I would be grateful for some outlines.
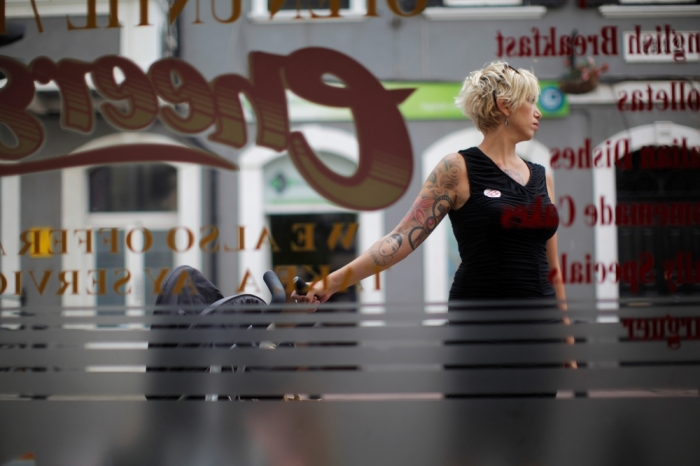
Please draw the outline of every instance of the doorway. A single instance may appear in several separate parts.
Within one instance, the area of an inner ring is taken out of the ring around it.
[[[294,276],[298,276],[307,282],[322,274],[322,268],[332,272],[352,261],[357,255],[357,240],[356,235],[358,223],[358,214],[337,212],[320,214],[285,214],[269,215],[270,229],[279,249],[272,252],[272,266],[286,283],[288,270],[294,269]],[[357,287],[351,287],[332,296],[329,302],[357,302]]]
[[[629,154],[630,160],[620,168],[616,168],[617,226],[618,261],[624,269],[625,265],[637,275],[619,282],[619,297],[687,296],[700,294],[700,225],[693,216],[700,200],[700,160],[693,160],[695,153],[676,146],[656,146],[648,145]],[[629,218],[619,214],[625,211],[629,213]],[[690,152],[691,163],[688,164],[687,152]],[[630,269],[629,264],[638,264]]]

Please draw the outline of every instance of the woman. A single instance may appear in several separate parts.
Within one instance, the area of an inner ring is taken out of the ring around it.
[[[462,261],[455,275],[450,294],[451,309],[460,300],[491,298],[555,298],[563,304],[565,293],[559,270],[556,232],[559,218],[551,201],[554,197],[551,179],[542,166],[525,161],[516,155],[515,147],[518,142],[531,140],[538,128],[541,115],[536,106],[540,90],[537,78],[527,70],[517,70],[503,62],[494,62],[470,74],[465,80],[456,102],[466,116],[470,117],[485,137],[479,146],[445,156],[430,174],[407,215],[394,230],[349,264],[329,275],[326,282],[316,282],[305,297],[293,293],[293,297],[311,303],[325,302],[334,293],[399,262],[416,249],[430,234],[444,217],[449,214]]]

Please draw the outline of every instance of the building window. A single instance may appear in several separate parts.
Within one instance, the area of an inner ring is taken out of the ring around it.
[[[272,253],[272,268],[277,271],[284,283],[288,283],[290,277],[284,276],[291,268],[296,268],[295,276],[299,276],[307,282],[315,279],[312,272],[320,274],[325,266],[331,271],[337,270],[349,263],[357,256],[357,235],[348,236],[352,240],[344,245],[340,239],[331,248],[328,243],[334,229],[341,224],[343,232],[352,231],[351,225],[358,225],[358,214],[351,212],[325,212],[317,214],[275,214],[267,216],[271,233],[278,245],[278,249]],[[328,302],[357,302],[356,287],[349,287],[333,295]]]
[[[649,5],[682,5],[697,4],[699,0],[580,0],[579,4],[581,7],[596,8],[603,5],[628,5],[632,6]]]
[[[126,266],[125,255],[123,250],[113,253],[111,250],[111,246],[108,242],[102,241],[102,238],[94,231],[93,245],[95,243],[95,268],[100,271],[104,278],[104,286],[96,291],[96,306],[125,306],[125,300],[124,294],[120,294],[119,289],[115,290],[115,283],[120,277],[119,272],[125,270]],[[117,231],[117,245],[124,245],[124,230]],[[100,283],[99,277],[97,282]]]
[[[331,247],[328,242],[334,228],[341,224],[343,232],[353,231],[351,225],[358,223],[358,215],[354,212],[344,211],[328,201],[311,188],[298,171],[288,156],[282,156],[266,164],[263,170],[265,211],[268,215],[267,219],[270,230],[279,248],[271,256],[273,269],[284,275],[291,267],[298,266],[295,274],[308,281],[313,278],[309,273],[308,268],[319,271],[326,266],[335,271],[355,258],[357,251],[355,234],[351,234],[352,242],[344,244],[340,237]],[[335,172],[344,176],[350,176],[358,169],[355,163],[341,156],[325,151],[316,151],[319,158]],[[355,287],[332,297],[332,301],[356,301]],[[285,281],[290,277],[280,277]]]
[[[90,170],[88,174],[89,180],[90,203],[89,212],[145,212],[149,211],[166,212],[177,212],[177,168],[164,164],[137,164],[135,165],[115,165],[101,166]]]
[[[271,18],[270,12],[276,2],[273,0],[252,0],[252,10],[248,17],[255,22],[263,23],[288,22],[295,22],[307,20],[317,21],[329,16],[331,12],[329,8],[330,0],[283,0],[284,2]],[[340,0],[340,17],[330,18],[328,20],[338,21],[347,20],[356,21],[365,18],[366,12],[366,0]],[[312,17],[311,11],[317,17]]]
[[[542,18],[546,13],[548,8],[562,7],[566,0],[428,0],[428,4],[423,12],[424,16],[431,20],[444,21],[467,20],[475,21],[482,20],[521,20]],[[417,0],[402,0],[403,9],[407,11],[415,7]]]
[[[618,261],[628,273],[619,283],[619,297],[648,297],[674,295],[700,295],[700,227],[692,220],[692,207],[700,202],[700,186],[697,182],[700,170],[682,164],[694,155],[685,153],[677,146],[662,146],[648,145],[630,154],[630,166],[626,169],[616,168],[617,212]]]
[[[112,305],[119,306],[153,304],[157,294],[153,288],[153,280],[147,277],[147,271],[157,276],[161,269],[172,269],[174,262],[173,253],[167,246],[168,229],[177,225],[178,199],[178,168],[170,165],[156,163],[152,164],[125,164],[98,166],[87,170],[89,193],[89,214],[86,220],[88,225],[109,229],[118,227],[117,252],[113,251],[111,243],[105,240],[107,234],[95,228],[93,242],[96,246],[95,268],[104,271],[106,282],[103,291],[96,294],[95,304],[99,306]],[[140,228],[148,229],[150,239],[148,246],[141,244],[143,237]],[[133,236],[134,248],[126,246],[127,233],[137,231]],[[119,288],[117,281],[121,279],[123,284],[128,270],[129,281]]]
[[[281,6],[280,11],[291,10],[307,11],[311,8],[312,10],[317,11],[328,9],[330,0],[285,0],[283,5]],[[348,10],[350,7],[351,0],[340,0],[341,9]],[[268,11],[273,1],[273,0],[267,0],[268,6]]]
[[[134,253],[125,247],[125,237],[129,228],[118,229],[116,241],[117,247],[117,252],[111,250],[112,246],[110,242],[105,240],[108,234],[100,234],[98,230],[93,231],[93,243],[95,247],[95,257],[94,268],[99,272],[95,272],[96,284],[94,288],[95,304],[99,306],[151,305],[155,303],[158,293],[154,288],[154,280],[144,275],[141,271],[149,271],[152,277],[157,277],[163,269],[172,270],[174,266],[173,253],[168,247],[167,237],[168,230],[149,230],[152,240],[151,246],[144,253]],[[138,299],[127,300],[127,295],[132,292]]]
[[[524,6],[535,5],[560,6],[564,4],[564,0],[428,0],[426,7],[471,7],[494,6]],[[404,0],[400,2],[404,11],[412,11],[416,6],[418,0]]]

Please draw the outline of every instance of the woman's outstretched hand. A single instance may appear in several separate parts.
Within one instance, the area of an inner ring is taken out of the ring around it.
[[[297,277],[295,280],[295,290],[292,292],[291,297],[296,303],[303,304],[309,304],[311,305],[323,303],[327,301],[333,293],[329,290],[325,289],[323,281],[320,281],[313,284],[306,283]],[[315,308],[308,310],[313,313],[317,308]]]

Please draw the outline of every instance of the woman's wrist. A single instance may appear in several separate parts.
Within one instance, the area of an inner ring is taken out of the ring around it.
[[[326,293],[333,294],[339,291],[342,280],[342,276],[341,271],[344,269],[342,268],[334,272],[327,276],[326,284],[325,282],[324,285]]]
[[[333,275],[337,272],[334,272],[312,283],[309,289],[310,293],[312,290],[316,296],[322,296],[328,294],[332,294],[337,291],[337,287],[334,285],[335,281]]]

